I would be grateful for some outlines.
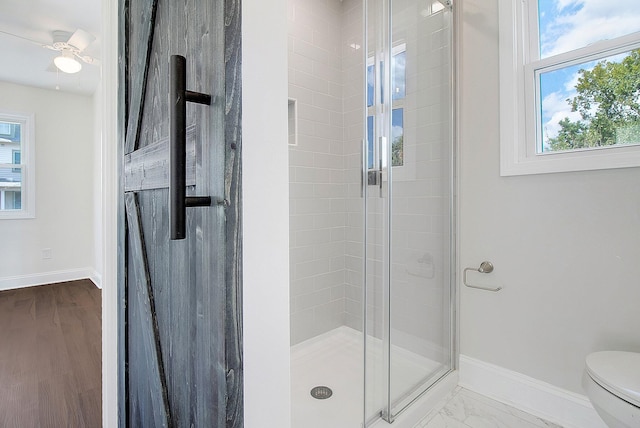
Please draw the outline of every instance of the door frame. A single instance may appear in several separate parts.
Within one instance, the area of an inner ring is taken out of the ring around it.
[[[118,427],[118,314],[117,293],[118,257],[117,247],[118,242],[119,170],[119,155],[117,110],[118,92],[117,86],[118,72],[118,0],[101,0],[102,42],[103,55],[102,62],[102,78],[99,88],[102,104],[101,141],[102,191],[101,203],[103,214],[103,222],[101,226],[102,244],[102,377],[102,419],[104,427]]]
[[[283,427],[290,426],[289,361],[288,177],[287,120],[287,0],[242,0],[243,122],[243,231],[243,298],[245,426],[251,428],[266,420],[276,421]],[[101,226],[103,279],[102,298],[102,374],[103,427],[118,427],[118,304],[117,291],[118,257],[119,152],[117,120],[118,34],[118,0],[101,0],[103,57],[102,62],[102,80],[99,87],[102,111],[101,130],[102,198],[103,222]],[[271,179],[270,191],[265,191],[265,176]]]

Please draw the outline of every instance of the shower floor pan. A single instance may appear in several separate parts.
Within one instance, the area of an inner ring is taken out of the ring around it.
[[[361,428],[363,416],[362,332],[343,326],[293,346],[291,350],[291,360],[292,428]],[[394,361],[392,365],[394,384],[400,391],[405,391],[415,386],[416,379],[425,379],[440,368],[440,364],[415,353],[393,347]],[[333,394],[327,399],[320,400],[313,397],[310,392],[316,386],[325,386],[331,388]],[[383,362],[377,357],[373,363],[381,368]],[[382,391],[376,391],[377,396],[382,398]]]

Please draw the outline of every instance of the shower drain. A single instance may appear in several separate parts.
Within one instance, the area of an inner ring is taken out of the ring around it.
[[[313,388],[312,388],[310,392],[310,393],[313,398],[320,399],[327,399],[331,397],[333,393],[331,389],[332,388],[330,388],[326,386],[317,386]]]

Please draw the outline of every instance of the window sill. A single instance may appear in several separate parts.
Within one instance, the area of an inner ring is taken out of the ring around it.
[[[0,211],[0,220],[16,220],[35,219],[35,213],[24,210],[6,210],[4,211]]]
[[[578,151],[542,154],[520,155],[513,150],[514,144],[501,144],[501,163],[500,176],[526,175],[596,170],[636,167],[640,167],[640,145],[622,147],[607,147]]]

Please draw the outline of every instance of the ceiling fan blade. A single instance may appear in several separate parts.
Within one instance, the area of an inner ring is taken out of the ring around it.
[[[79,59],[88,64],[95,65],[99,65],[100,63],[100,61],[96,58],[89,56],[85,55],[81,55],[76,53],[75,56]]]
[[[78,49],[78,52],[81,52],[95,40],[95,37],[89,33],[81,29],[77,29],[69,39],[67,42],[70,45]]]
[[[36,45],[47,46],[40,42],[36,41],[29,38],[23,37],[19,35],[8,32],[1,30],[0,29],[0,33],[13,37],[18,38]]]

